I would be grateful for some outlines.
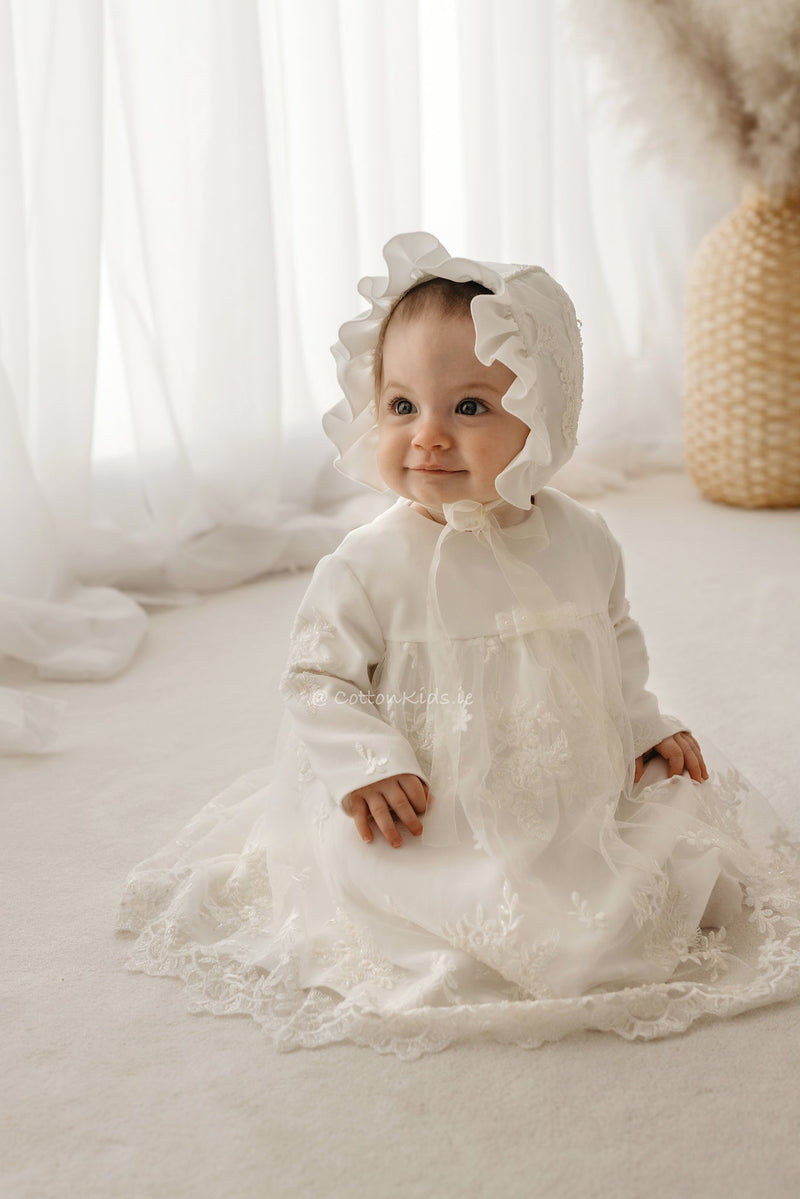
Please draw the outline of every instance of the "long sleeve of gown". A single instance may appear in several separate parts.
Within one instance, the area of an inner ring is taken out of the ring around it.
[[[385,655],[385,640],[363,587],[345,561],[334,555],[321,559],[299,609],[290,640],[290,655],[281,683],[282,696],[296,732],[305,747],[312,770],[326,785],[334,802],[340,803],[352,790],[395,774],[412,773],[428,782],[407,739],[378,713],[373,701],[371,682],[376,667]]]
[[[685,724],[673,716],[661,713],[656,696],[646,688],[649,672],[649,660],[642,630],[638,623],[632,619],[626,594],[624,565],[620,546],[609,533],[616,561],[616,568],[609,601],[609,614],[615,631],[620,663],[623,695],[631,724],[634,743],[634,756],[638,757],[667,736],[686,728]]]

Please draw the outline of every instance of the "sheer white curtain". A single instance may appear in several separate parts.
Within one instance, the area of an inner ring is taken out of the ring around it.
[[[74,0],[0,0],[0,489],[0,655],[30,663],[46,678],[104,678],[128,664],[146,628],[142,602],[173,602],[271,570],[311,564],[383,501],[355,491],[332,471],[318,416],[338,398],[328,347],[356,306],[355,280],[381,268],[380,247],[396,231],[428,227],[452,250],[481,258],[539,262],[566,284],[584,321],[588,389],[581,452],[565,485],[579,491],[620,475],[643,455],[678,460],[678,341],[682,269],[710,213],[649,167],[642,168],[591,113],[593,90],[564,30],[563,5],[554,0]],[[0,748],[41,749],[53,729],[56,708],[7,688],[0,693]]]

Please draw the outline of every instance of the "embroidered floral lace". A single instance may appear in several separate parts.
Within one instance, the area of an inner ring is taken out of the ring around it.
[[[645,687],[644,645],[621,595],[605,610],[588,586],[588,567],[573,588],[576,608],[569,621],[522,620],[494,605],[479,635],[472,594],[463,591],[464,632],[453,648],[460,688],[446,696],[436,690],[424,612],[414,606],[436,532],[400,510],[376,521],[376,532],[398,560],[424,540],[421,569],[409,570],[406,590],[361,573],[357,539],[320,566],[297,619],[282,685],[287,708],[274,769],[247,776],[199,812],[177,839],[131,873],[119,925],[136,935],[130,967],[184,979],[193,1010],[249,1014],[284,1050],[347,1040],[410,1059],[480,1035],[530,1048],[587,1027],[645,1039],[681,1032],[702,1016],[722,1017],[800,994],[800,848],[760,794],[702,737],[710,780],[667,779],[664,763],[654,758],[633,787],[632,757],[680,725],[661,714]],[[381,840],[363,845],[340,802],[353,788],[403,772],[430,779],[443,720],[457,749],[458,837],[443,845],[407,835],[399,852]],[[606,540],[597,540],[598,593],[608,596],[616,566]],[[563,514],[586,526],[565,499],[544,499],[551,528]],[[570,583],[552,573],[553,589],[568,595]],[[619,776],[619,753],[629,773]]]

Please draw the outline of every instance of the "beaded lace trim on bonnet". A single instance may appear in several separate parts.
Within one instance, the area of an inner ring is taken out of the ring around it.
[[[339,452],[335,465],[340,472],[381,492],[387,489],[376,468],[377,422],[373,368],[380,328],[399,297],[424,280],[437,277],[457,282],[474,281],[488,288],[494,294],[475,296],[470,307],[476,332],[475,355],[485,366],[499,360],[517,376],[503,399],[503,406],[531,429],[522,450],[497,477],[495,484],[499,497],[522,510],[531,509],[531,498],[573,454],[582,395],[583,369],[579,328],[573,305],[564,290],[540,267],[485,263],[452,257],[433,235],[421,232],[397,235],[383,249],[389,277],[365,277],[358,285],[359,294],[369,302],[369,309],[341,327],[333,353],[344,398],[323,417],[323,428]]]

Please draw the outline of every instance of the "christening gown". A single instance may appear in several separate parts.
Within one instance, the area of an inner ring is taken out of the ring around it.
[[[194,1010],[250,1014],[283,1050],[349,1040],[409,1059],[479,1035],[531,1048],[581,1029],[611,1030],[627,1038],[652,1038],[684,1030],[699,1017],[726,1016],[800,994],[800,851],[765,800],[699,736],[711,777],[696,783],[686,774],[668,779],[665,761],[654,756],[634,786],[634,759],[685,724],[661,713],[647,685],[648,662],[641,631],[628,612],[620,549],[599,515],[545,486],[521,522],[503,529],[481,508],[474,519],[457,504],[443,527],[400,500],[319,563],[297,616],[282,686],[286,707],[274,769],[246,776],[202,810],[174,842],[132,872],[125,890],[120,926],[137,934],[130,967],[184,979]],[[405,772],[429,783],[432,797],[421,838],[402,833],[403,847],[395,850],[380,836],[364,844],[341,801],[359,786]],[[532,584],[537,602],[521,606],[519,592]]]

